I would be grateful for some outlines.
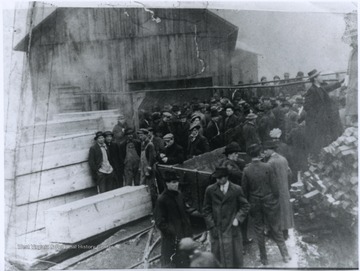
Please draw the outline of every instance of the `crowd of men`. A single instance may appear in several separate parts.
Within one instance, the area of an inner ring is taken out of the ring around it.
[[[247,236],[247,225],[248,213],[252,217],[262,265],[268,264],[265,246],[265,235],[267,230],[276,243],[285,262],[290,260],[285,241],[288,237],[288,229],[293,228],[293,216],[290,202],[289,185],[297,180],[298,173],[305,169],[309,160],[315,162],[320,149],[338,137],[342,129],[336,105],[327,93],[340,87],[342,82],[329,86],[324,86],[320,73],[315,70],[308,73],[312,85],[308,91],[304,91],[304,84],[279,87],[261,88],[248,92],[235,90],[230,98],[222,97],[216,93],[207,100],[201,102],[197,99],[181,104],[166,105],[162,108],[155,106],[151,112],[142,111],[139,128],[136,132],[126,121],[122,114],[112,131],[97,132],[95,138],[96,143],[91,148],[89,154],[89,164],[100,193],[127,185],[145,184],[149,187],[156,223],[162,234],[162,267],[190,267],[190,258],[179,257],[176,261],[175,255],[182,238],[191,237],[191,227],[183,198],[178,190],[179,177],[171,171],[165,177],[164,192],[156,181],[155,164],[174,165],[215,149],[225,146],[224,160],[220,161],[214,173],[215,183],[206,189],[203,210],[196,210],[204,217],[210,234],[213,257],[209,261],[219,266],[237,268],[243,265],[243,245],[250,241]],[[251,158],[251,162],[247,165],[237,156],[241,152],[246,152]],[[266,80],[261,79],[261,85],[266,86]],[[301,72],[298,80],[303,80]]]

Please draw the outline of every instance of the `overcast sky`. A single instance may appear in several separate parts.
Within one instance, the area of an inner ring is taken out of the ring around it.
[[[350,50],[350,46],[344,43],[341,38],[344,32],[345,28],[344,14],[317,13],[303,12],[249,11],[223,10],[212,10],[216,13],[239,27],[238,40],[259,53],[259,77],[265,75],[269,79],[276,75],[283,77],[284,72],[290,72],[290,76],[294,77],[298,71],[303,71],[305,74],[314,68],[325,71],[333,71],[346,70]]]

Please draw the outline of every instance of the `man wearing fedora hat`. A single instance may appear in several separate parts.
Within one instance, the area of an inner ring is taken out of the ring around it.
[[[98,187],[98,193],[102,193],[113,189],[113,169],[109,161],[109,155],[108,150],[106,146],[104,137],[103,132],[99,131],[95,134],[94,140],[95,140],[94,145],[90,147],[88,161],[90,169],[91,169],[92,177],[94,181]]]
[[[209,151],[209,145],[208,141],[204,136],[200,135],[199,131],[201,127],[200,124],[195,124],[195,123],[191,125],[189,129],[190,133],[188,143],[187,158],[189,159],[195,156],[205,153]]]
[[[228,180],[228,169],[225,167],[217,167],[213,175],[216,180],[216,183],[209,186],[206,188],[203,208],[203,212],[208,230],[210,231],[211,251],[220,262],[224,268],[240,268],[243,264],[243,243],[241,229],[240,225],[243,223],[249,210],[249,204],[244,195],[241,187],[233,183]]]
[[[291,171],[288,164],[287,160],[282,156],[276,152],[277,144],[273,141],[268,141],[263,144],[264,152],[270,158],[267,162],[272,168],[278,185],[279,192],[280,214],[280,227],[283,233],[285,241],[288,239],[288,229],[293,228],[294,224],[293,213],[292,206],[290,202],[289,183],[290,183]]]
[[[304,108],[307,114],[305,119],[306,127],[306,133],[309,150],[312,159],[316,160],[321,149],[329,144],[341,135],[343,130],[338,109],[334,102],[330,97],[328,93],[340,87],[344,80],[331,85],[325,85],[321,74],[315,69],[308,73],[310,81],[312,82],[312,86],[308,90],[305,96],[305,101]]]
[[[124,172],[125,184],[127,186],[135,185],[139,185],[140,179],[139,165],[140,161],[141,149],[141,142],[134,138],[134,130],[131,128],[126,128],[125,133],[126,140],[124,140],[119,146],[121,161],[123,161]]]
[[[182,193],[178,190],[179,180],[179,176],[173,171],[165,171],[163,176],[166,186],[166,188],[159,197],[156,202],[154,213],[155,224],[161,233],[161,268],[167,268],[180,267],[183,265],[182,260],[178,253],[180,240],[183,238],[192,236],[192,231],[189,217]]]
[[[264,221],[267,221],[271,234],[279,249],[285,263],[291,259],[288,252],[280,226],[280,218],[279,191],[278,185],[272,168],[269,164],[262,162],[260,157],[261,146],[257,144],[252,144],[247,150],[248,154],[252,157],[251,163],[246,166],[243,173],[242,186],[246,197],[250,204],[250,214],[253,219],[255,232],[260,254],[260,260],[263,265],[268,265],[268,261],[265,244],[265,237],[264,233],[265,227]]]
[[[258,144],[261,142],[260,141],[257,129],[256,124],[257,115],[253,113],[249,113],[246,117],[246,121],[243,127],[242,131],[246,149],[251,145],[254,144]]]

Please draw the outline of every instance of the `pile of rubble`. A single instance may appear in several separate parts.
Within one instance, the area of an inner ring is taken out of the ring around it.
[[[357,220],[358,210],[358,170],[357,143],[358,137],[357,128],[351,127],[346,129],[342,136],[328,146],[322,149],[319,163],[311,165],[306,172],[303,173],[301,180],[293,184],[290,191],[294,208],[300,212],[305,213],[312,219],[318,214],[325,214],[353,228],[354,224]]]

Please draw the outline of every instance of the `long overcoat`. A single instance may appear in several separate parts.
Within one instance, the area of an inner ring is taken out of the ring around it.
[[[289,183],[290,170],[287,161],[284,157],[277,153],[273,153],[268,161],[273,170],[275,178],[277,182],[279,191],[280,215],[280,226],[282,231],[288,229],[293,228],[294,224],[293,213],[292,206],[290,202]]]
[[[158,198],[154,211],[155,224],[161,233],[161,267],[176,267],[177,263],[170,260],[171,256],[177,252],[177,247],[178,243],[182,238],[191,236],[192,232],[190,221],[186,208],[182,194],[176,191],[171,191],[166,189]]]
[[[203,210],[207,227],[210,231],[211,237],[211,249],[214,254],[221,263],[223,267],[230,268],[237,268],[242,266],[243,253],[242,246],[242,237],[240,225],[235,228],[232,224],[234,219],[236,217],[240,224],[244,221],[249,210],[250,206],[244,195],[240,186],[229,182],[228,192],[224,195],[217,183],[216,183],[206,188]]]
[[[306,112],[306,135],[309,148],[309,151],[313,153],[318,153],[321,149],[329,144],[342,134],[342,127],[338,110],[336,106],[327,93],[341,86],[338,82],[336,84],[318,87],[314,84],[310,87],[305,96],[305,101],[304,108]]]

